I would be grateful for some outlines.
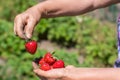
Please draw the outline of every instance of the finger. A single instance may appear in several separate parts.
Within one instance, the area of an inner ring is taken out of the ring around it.
[[[48,79],[44,77],[40,77],[41,80],[48,80]]]
[[[36,74],[41,80],[48,80],[48,79],[42,76],[40,76]]]
[[[32,62],[33,69],[38,69],[38,65],[34,62]],[[36,75],[42,80],[48,80],[46,78],[41,76],[37,74]]]
[[[51,78],[47,79],[48,80],[62,80],[60,79],[49,79]]]
[[[27,24],[25,27],[25,33],[28,39],[29,37],[29,40],[32,36],[34,30],[35,24],[36,26],[36,22],[33,18],[29,18],[31,19],[28,19]]]
[[[68,65],[68,66],[65,67],[67,68],[76,68],[72,65]]]
[[[38,69],[38,65],[34,62],[32,62],[33,69]]]
[[[47,72],[46,74],[47,70],[46,72],[44,71],[40,69],[35,69],[33,70],[37,75],[42,76],[47,76],[48,74]]]
[[[23,22],[24,22],[22,18],[21,17],[17,17],[15,21],[15,33],[21,38],[25,39],[23,28],[24,30],[24,26],[25,27]]]
[[[39,75],[42,76],[49,78],[60,78],[64,76],[64,71],[65,73],[64,69],[53,69],[48,71],[44,71],[40,69],[35,69],[34,72]]]

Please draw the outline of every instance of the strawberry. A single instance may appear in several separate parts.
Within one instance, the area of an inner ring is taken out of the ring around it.
[[[26,50],[31,54],[35,54],[37,47],[37,42],[33,40],[26,42],[25,45]]]
[[[53,58],[51,53],[49,52],[47,53],[46,53],[44,57],[44,61],[50,65],[52,65],[56,60],[57,59]]]
[[[44,58],[42,58],[39,62],[40,65],[43,65],[41,64],[45,63]]]
[[[48,63],[44,63],[40,65],[40,69],[45,70],[43,71],[47,71],[51,69],[51,67]]]
[[[65,66],[64,65],[64,61],[60,60],[56,61],[52,66],[54,68],[64,68]]]

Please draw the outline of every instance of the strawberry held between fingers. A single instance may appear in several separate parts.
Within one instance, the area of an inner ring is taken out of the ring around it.
[[[35,53],[37,49],[37,42],[33,40],[26,42],[25,45],[26,50],[31,54],[35,54]]]

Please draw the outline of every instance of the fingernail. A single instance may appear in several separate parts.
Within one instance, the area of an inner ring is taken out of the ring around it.
[[[36,73],[37,73],[37,70],[32,70]]]
[[[25,33],[23,33],[24,38],[26,41],[27,43],[28,39]]]
[[[31,35],[30,34],[26,34],[27,38],[30,39],[31,37]]]

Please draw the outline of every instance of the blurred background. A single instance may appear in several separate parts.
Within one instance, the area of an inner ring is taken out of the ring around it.
[[[32,65],[31,63],[34,58],[44,55],[45,53],[49,51],[51,52],[55,51],[56,52],[55,56],[59,58],[64,60],[67,66],[69,64],[78,67],[113,67],[114,61],[116,60],[117,56],[117,47],[116,23],[116,19],[120,9],[120,5],[113,5],[109,7],[97,10],[94,11],[83,15],[71,17],[63,17],[46,19],[42,19],[39,23],[35,29],[34,34],[32,39],[36,40],[37,41],[39,45],[36,53],[34,56],[25,51],[25,46],[24,48],[25,41],[15,36],[13,32],[13,27],[14,17],[18,14],[24,11],[28,8],[38,3],[41,0],[0,0],[0,80],[39,80],[35,75],[32,70]]]

